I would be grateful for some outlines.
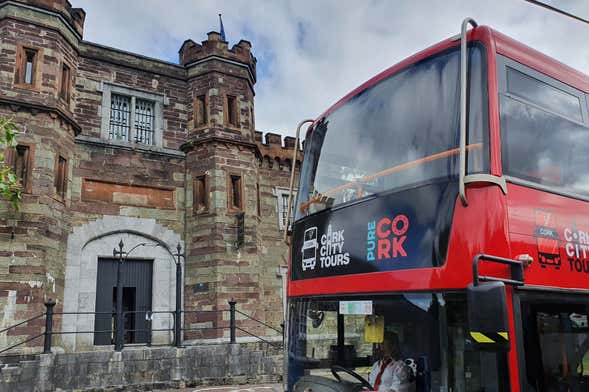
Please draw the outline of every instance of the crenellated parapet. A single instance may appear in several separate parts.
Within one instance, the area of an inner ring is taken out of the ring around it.
[[[56,12],[61,15],[74,30],[82,37],[84,28],[84,23],[86,15],[85,11],[81,8],[73,8],[68,0],[19,0],[19,3],[23,3],[34,7],[44,9],[48,11]],[[0,5],[3,3],[7,3],[11,0],[0,0]]]
[[[296,146],[296,138],[288,136],[283,139],[280,134],[270,133],[265,134],[256,130],[255,135],[255,141],[261,155],[263,164],[267,162],[269,166],[277,168],[284,167],[291,167],[291,164],[295,147],[297,150],[297,159],[296,166],[299,167],[302,161],[303,153],[301,148]]]
[[[238,62],[248,66],[252,74],[255,82],[256,72],[256,59],[251,52],[251,43],[246,40],[241,40],[229,50],[228,42],[221,39],[221,35],[217,32],[209,32],[207,40],[203,41],[199,44],[190,39],[185,40],[179,51],[179,60],[180,64],[186,66],[211,57],[216,56],[221,58]]]

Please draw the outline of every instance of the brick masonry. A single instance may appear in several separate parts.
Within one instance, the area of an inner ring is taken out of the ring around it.
[[[0,204],[0,329],[42,312],[47,298],[57,299],[56,311],[94,311],[96,298],[95,268],[99,257],[108,257],[123,235],[126,249],[142,241],[157,247],[162,253],[141,248],[134,256],[154,259],[160,275],[154,276],[153,303],[166,309],[174,308],[174,276],[171,257],[162,250],[174,251],[178,241],[186,249],[183,302],[186,309],[227,310],[229,298],[237,300],[239,309],[269,324],[278,326],[283,320],[282,277],[288,254],[279,225],[277,189],[288,188],[293,154],[297,148],[296,173],[302,156],[293,139],[255,131],[254,108],[254,87],[256,80],[256,61],[248,41],[242,40],[231,48],[214,31],[200,44],[188,39],[180,48],[178,65],[83,41],[84,10],[73,8],[67,0],[0,0],[0,114],[14,118],[20,129],[19,144],[28,145],[31,156],[30,185],[17,212],[6,201]],[[110,102],[114,93],[154,102],[154,142],[149,144],[109,139]],[[243,247],[236,249],[236,209],[231,207],[231,176],[241,176],[246,235]],[[37,49],[38,60],[32,85],[16,84],[17,53],[24,48]],[[0,335],[0,348],[42,331],[42,322],[33,323]],[[204,318],[185,315],[185,327],[227,327],[228,320],[218,312]],[[209,207],[203,211],[193,209],[194,181],[204,174],[207,178]],[[93,328],[93,318],[57,317],[55,330],[67,331]],[[67,160],[67,191],[62,198],[55,189],[56,163],[60,156]],[[92,348],[92,339],[62,338],[53,342],[67,351]],[[212,329],[185,334],[185,340],[227,338],[228,331]],[[59,96],[63,63],[71,69],[71,101]],[[196,99],[206,96],[206,122],[199,121],[195,112]],[[261,325],[244,320],[251,332],[264,336],[274,333]],[[232,125],[228,97],[235,98],[236,106]],[[29,346],[42,344],[38,339]]]

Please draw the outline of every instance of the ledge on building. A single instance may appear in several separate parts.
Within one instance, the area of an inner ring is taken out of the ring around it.
[[[155,154],[168,157],[177,158],[185,158],[185,154],[182,152],[177,150],[160,147],[121,141],[108,140],[84,135],[79,135],[75,139],[76,143],[111,148],[115,148],[124,150]]]

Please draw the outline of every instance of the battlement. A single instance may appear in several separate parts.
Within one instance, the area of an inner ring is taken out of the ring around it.
[[[86,13],[82,8],[73,8],[68,0],[16,0],[17,2],[38,8],[59,13],[81,37],[83,34],[84,24]],[[0,0],[0,4],[6,2],[11,0]]]
[[[256,130],[255,135],[255,141],[264,160],[271,162],[277,162],[281,165],[289,165],[293,157],[293,152],[296,147],[296,138],[288,136],[284,138],[284,144],[281,134],[269,133],[264,134]],[[297,165],[300,165],[303,157],[302,150],[299,145],[297,156]]]
[[[184,41],[179,51],[179,61],[181,65],[186,65],[211,56],[218,56],[242,63],[248,65],[252,70],[255,76],[256,59],[251,52],[251,43],[246,40],[241,40],[230,49],[228,47],[228,42],[221,39],[220,33],[216,32],[209,32],[207,35],[207,40],[203,41],[199,44],[190,39]]]

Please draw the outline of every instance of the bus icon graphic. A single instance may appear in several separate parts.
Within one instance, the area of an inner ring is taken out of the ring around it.
[[[317,237],[317,227],[312,227],[305,230],[304,235],[304,240],[302,250],[302,268],[304,272],[308,269],[314,270],[316,264],[318,244]]]
[[[538,250],[538,257],[539,263],[542,268],[549,266],[553,267],[558,270],[562,264],[560,253],[560,249],[561,239],[556,228],[556,221],[555,217],[550,211],[540,210],[535,210],[535,222],[536,226],[534,236],[535,236]]]

